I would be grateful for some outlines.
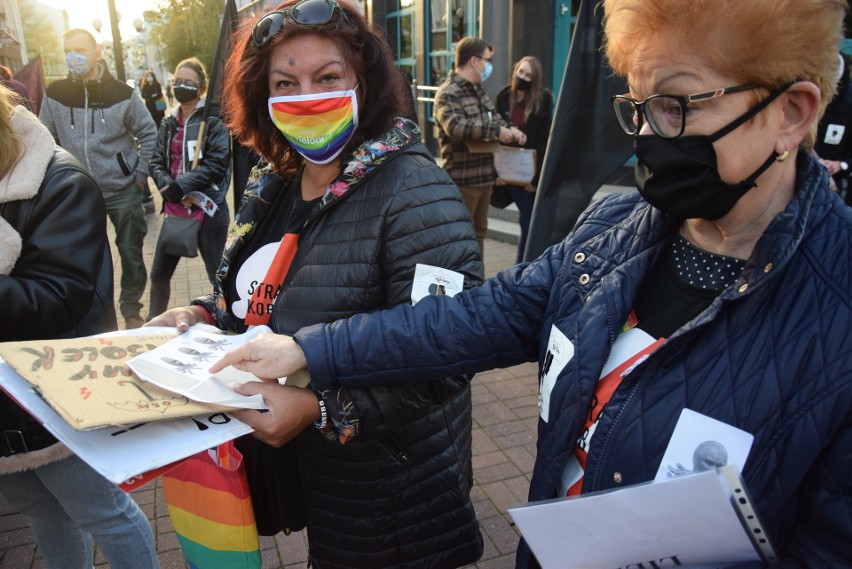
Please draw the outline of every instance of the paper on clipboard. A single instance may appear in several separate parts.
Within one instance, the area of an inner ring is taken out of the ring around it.
[[[242,345],[259,334],[272,332],[267,326],[257,326],[240,335],[225,335],[207,332],[205,328],[192,326],[184,333],[156,348],[128,360],[126,364],[139,378],[161,388],[195,401],[230,407],[265,410],[267,406],[261,395],[245,396],[234,392],[230,386],[235,383],[257,382],[262,381],[252,374],[229,366],[215,375],[206,370],[226,352]],[[284,378],[285,384],[303,387],[307,384],[307,373]]]
[[[757,517],[740,476],[734,467],[728,466],[666,481],[641,484],[612,491],[525,504],[508,510],[543,569],[559,568],[610,569],[618,567],[656,566],[723,567],[741,562],[760,561],[772,562],[777,560]]]
[[[532,149],[520,148],[501,146],[499,150],[494,153],[494,165],[498,177],[511,185],[524,186],[528,185],[533,179],[536,173],[536,151]]]

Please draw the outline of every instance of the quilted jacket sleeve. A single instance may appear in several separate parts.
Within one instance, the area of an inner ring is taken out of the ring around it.
[[[376,385],[418,381],[431,378],[472,373],[536,360],[542,328],[564,255],[563,244],[550,249],[536,261],[508,269],[478,288],[462,292],[455,297],[431,296],[423,299],[415,306],[405,305],[368,315],[360,315],[328,325],[311,326],[298,332],[295,338],[306,354],[313,384],[322,389],[343,385]]]
[[[809,477],[801,492],[800,514],[786,549],[788,555],[782,562],[782,567],[833,567],[848,566],[852,557],[852,421],[848,420],[845,426],[834,438],[810,472]]]
[[[400,189],[394,195],[388,208],[381,243],[381,267],[387,293],[385,306],[410,303],[414,272],[418,263],[441,267],[464,274],[464,288],[473,288],[482,284],[483,271],[478,245],[467,210],[455,185],[446,173],[430,160],[407,157],[405,168],[399,168],[394,172],[405,172],[398,182]]]

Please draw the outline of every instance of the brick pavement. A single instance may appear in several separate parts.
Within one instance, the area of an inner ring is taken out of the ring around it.
[[[473,461],[475,482],[472,495],[485,542],[484,554],[479,562],[471,566],[480,569],[501,569],[514,567],[514,553],[519,537],[506,511],[506,507],[525,501],[534,459],[538,392],[536,364],[525,365],[479,374],[473,379]],[[10,508],[0,496],[0,569],[27,569],[44,568],[25,519]],[[162,569],[185,569],[186,565],[169,518],[160,484],[156,481],[133,492],[134,497],[149,518],[154,531]],[[304,568],[308,562],[305,531],[286,536],[261,537],[263,568]],[[200,258],[182,260],[173,277],[170,307],[181,305],[210,289]],[[492,276],[514,261],[516,246],[488,239],[485,243],[485,260],[486,276]],[[145,241],[146,266],[151,266],[160,220],[157,215],[148,215],[149,231]],[[106,561],[98,554],[95,561],[96,568],[107,568]],[[117,264],[117,252],[113,246],[113,256]],[[142,302],[147,306],[147,289]],[[116,284],[120,272],[116,266]]]

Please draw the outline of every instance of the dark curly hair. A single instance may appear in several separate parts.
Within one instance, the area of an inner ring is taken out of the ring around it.
[[[345,11],[346,20],[336,10],[330,22],[324,25],[307,27],[294,24],[285,25],[266,45],[258,48],[251,43],[251,33],[256,21],[250,21],[235,33],[234,47],[225,65],[222,101],[226,125],[241,143],[249,147],[271,164],[274,171],[281,173],[291,171],[301,166],[303,159],[289,144],[274,125],[268,113],[269,83],[269,61],[275,46],[300,35],[316,35],[334,43],[347,64],[359,79],[359,125],[346,151],[350,151],[364,141],[377,137],[393,126],[396,117],[402,114],[404,107],[402,77],[396,66],[384,34],[370,25],[358,11],[341,1],[338,8]],[[298,0],[288,0],[275,9],[283,10],[295,4]]]

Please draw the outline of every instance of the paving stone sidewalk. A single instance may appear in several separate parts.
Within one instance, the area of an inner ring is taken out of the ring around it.
[[[485,542],[485,549],[481,560],[471,567],[482,569],[506,569],[514,567],[514,554],[518,541],[517,533],[505,508],[525,501],[534,459],[538,394],[536,364],[525,365],[479,374],[473,379],[473,462],[475,482],[472,495]],[[44,569],[44,565],[25,520],[0,497],[0,569]],[[186,565],[168,515],[160,483],[156,481],[133,492],[133,496],[148,516],[155,534],[162,569],[186,569]],[[263,568],[305,568],[308,562],[305,531],[285,536],[261,537]],[[173,278],[170,306],[184,305],[191,299],[210,290],[202,262],[199,258],[181,260]],[[486,276],[492,276],[515,261],[515,245],[487,239],[485,243],[485,260]],[[149,229],[145,242],[146,266],[150,268],[161,219],[155,214],[148,214]],[[95,561],[95,568],[104,569],[109,566],[99,554]],[[142,299],[147,311],[148,290]],[[116,265],[116,284],[119,280],[119,269]],[[113,246],[113,258],[118,260],[117,252]]]

